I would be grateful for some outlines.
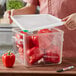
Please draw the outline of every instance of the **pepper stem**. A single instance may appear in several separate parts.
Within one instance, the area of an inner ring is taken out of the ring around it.
[[[10,55],[10,53],[12,52],[8,51],[8,55]]]

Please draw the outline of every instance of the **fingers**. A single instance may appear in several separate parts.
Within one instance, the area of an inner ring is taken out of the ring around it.
[[[76,29],[76,26],[74,22],[72,21],[70,21],[65,24],[65,25],[69,30],[73,30]]]
[[[12,22],[11,16],[9,19],[9,23],[12,24],[13,20]]]
[[[65,21],[64,25],[67,27],[69,27],[69,24],[73,23],[72,22],[70,18],[69,18]]]
[[[10,14],[9,19],[10,25],[13,21],[10,16],[14,16],[13,12],[14,10],[13,8],[11,11],[11,14],[9,13]]]
[[[8,19],[10,24],[13,22],[10,16],[11,16],[15,15],[13,13],[14,10],[10,10],[5,12],[3,17],[6,19]]]
[[[72,15],[69,16],[61,20],[66,22],[63,24],[70,30],[75,30],[76,28],[76,24],[75,17]]]

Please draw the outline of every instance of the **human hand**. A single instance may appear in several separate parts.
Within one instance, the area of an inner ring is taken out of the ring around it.
[[[9,10],[5,12],[3,18],[9,20],[7,21],[11,24],[13,22],[11,18],[11,16],[15,15],[14,14],[14,10]]]
[[[68,16],[67,17],[62,19],[63,22],[64,20],[64,25],[70,30],[75,30],[76,28],[76,13],[72,14]]]

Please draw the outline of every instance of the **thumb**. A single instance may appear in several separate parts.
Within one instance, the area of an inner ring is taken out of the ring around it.
[[[9,18],[10,18],[11,12],[12,11],[7,11],[8,17]]]
[[[11,16],[14,16],[14,9],[12,9],[11,12]]]
[[[64,21],[68,20],[69,16],[68,16],[64,18],[61,20]]]

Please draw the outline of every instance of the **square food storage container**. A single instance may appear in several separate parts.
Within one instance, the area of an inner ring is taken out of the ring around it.
[[[13,29],[14,33],[13,40],[14,38],[14,49],[16,56],[17,60],[23,64],[28,67],[31,66],[47,65],[54,64],[60,64],[62,61],[62,56],[63,40],[63,31],[56,28],[53,28],[57,26],[63,25],[63,21],[62,23],[61,20],[55,17],[48,14],[38,14],[36,15],[16,15],[12,17],[11,17],[13,21],[19,28]]]
[[[31,32],[24,32],[18,28],[14,29],[13,28],[14,34],[13,38],[14,42],[14,50],[17,60],[21,63],[28,67],[32,66],[36,66],[43,65],[41,66],[45,65],[58,64],[60,64],[62,61],[62,56],[63,40],[63,31],[56,28],[51,29],[39,30]],[[47,30],[49,32],[42,33]]]

